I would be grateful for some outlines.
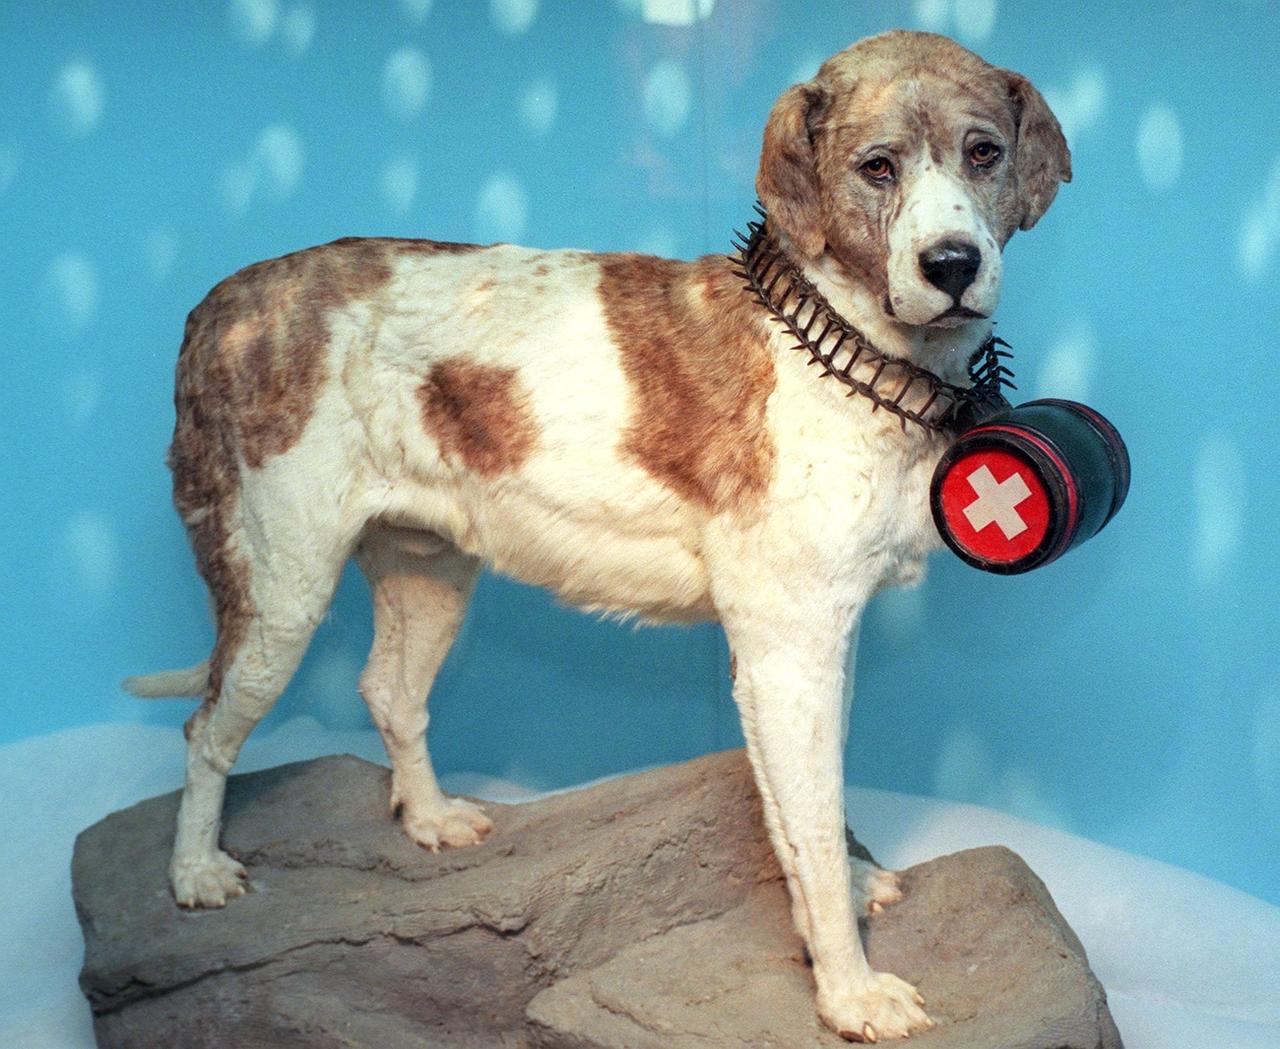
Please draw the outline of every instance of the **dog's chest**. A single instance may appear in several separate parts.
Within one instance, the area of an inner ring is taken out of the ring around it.
[[[916,582],[923,577],[927,555],[941,544],[928,509],[931,476],[945,446],[945,439],[871,411],[870,404],[856,398],[832,397],[810,369],[803,369],[797,376],[780,375],[779,402],[774,415],[780,466],[773,496],[781,514],[792,516],[795,525],[820,542],[833,572],[847,572],[862,579],[870,590]]]

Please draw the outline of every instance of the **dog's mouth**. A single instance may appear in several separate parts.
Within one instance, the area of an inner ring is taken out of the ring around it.
[[[990,316],[954,302],[952,306],[940,313],[927,323],[932,326],[940,326],[949,327],[958,325],[970,320],[984,320]]]
[[[952,305],[925,323],[926,326],[953,327],[971,320],[985,320],[991,316],[953,302]],[[896,314],[890,297],[886,293],[882,302],[882,307],[886,315],[891,318],[896,319]]]

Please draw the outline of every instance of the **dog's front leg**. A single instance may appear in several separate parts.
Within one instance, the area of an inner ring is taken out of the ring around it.
[[[772,591],[765,580],[743,578],[738,592],[722,602],[721,615],[736,661],[735,696],[771,839],[787,878],[795,924],[812,957],[819,1015],[826,1024],[848,1039],[868,1042],[907,1035],[932,1027],[916,990],[897,976],[873,971],[867,963],[858,934],[851,873],[844,835],[843,776],[845,656],[862,605],[827,589],[829,583],[806,589],[792,585],[761,602],[748,595]]]

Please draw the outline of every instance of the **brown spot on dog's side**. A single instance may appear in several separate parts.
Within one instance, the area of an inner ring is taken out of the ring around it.
[[[689,263],[632,254],[604,255],[598,293],[631,390],[631,416],[622,438],[621,453],[688,500],[712,511],[741,508],[761,498],[773,474],[774,450],[765,423],[766,404],[776,381],[766,327],[742,290],[727,261],[713,256]]]
[[[482,476],[491,477],[516,469],[526,460],[536,445],[538,430],[515,370],[474,364],[458,358],[451,358],[435,365],[417,390],[424,428],[434,437],[446,459],[455,459]]]

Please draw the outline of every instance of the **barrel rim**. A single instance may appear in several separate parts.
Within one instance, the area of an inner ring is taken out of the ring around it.
[[[968,431],[944,453],[935,469],[930,488],[930,505],[936,529],[946,545],[969,565],[995,574],[1008,575],[1020,574],[1053,562],[1069,549],[1080,515],[1080,494],[1061,454],[1040,435],[1009,426],[1002,426],[998,419]],[[1067,505],[1068,512],[1066,516],[1052,514],[1045,535],[1033,551],[1014,561],[992,561],[970,551],[954,536],[942,506],[942,485],[951,467],[960,459],[985,449],[992,449],[1017,454],[1029,461],[1050,496],[1050,506]],[[995,438],[996,433],[1006,433],[1026,443],[1027,447]]]

